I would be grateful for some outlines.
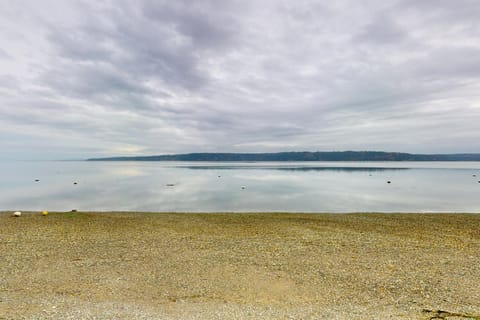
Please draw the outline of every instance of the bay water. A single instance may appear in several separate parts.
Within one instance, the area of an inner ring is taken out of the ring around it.
[[[241,162],[236,163],[206,162],[137,162],[37,161],[0,162],[0,210],[69,211],[73,209],[85,211],[236,212],[342,212],[480,212],[480,162]]]

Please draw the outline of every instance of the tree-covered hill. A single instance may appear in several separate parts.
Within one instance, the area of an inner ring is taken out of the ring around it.
[[[480,154],[476,153],[464,154],[417,154],[390,152],[366,151],[344,151],[322,152],[308,152],[290,152],[268,153],[194,153],[165,155],[143,156],[114,157],[102,158],[95,158],[87,159],[87,161],[480,161]]]

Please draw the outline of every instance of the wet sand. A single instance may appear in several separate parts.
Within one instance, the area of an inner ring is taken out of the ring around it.
[[[456,214],[284,214],[260,213],[256,214],[128,213],[51,213],[45,217],[38,213],[26,213],[17,218],[6,212],[0,214],[0,319],[480,319],[480,215]]]

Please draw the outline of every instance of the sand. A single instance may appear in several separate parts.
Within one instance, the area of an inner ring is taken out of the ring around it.
[[[10,212],[0,213],[0,319],[480,319],[480,215],[458,214],[259,214],[125,213],[51,213],[45,217],[38,213],[23,213],[21,217],[12,217]]]

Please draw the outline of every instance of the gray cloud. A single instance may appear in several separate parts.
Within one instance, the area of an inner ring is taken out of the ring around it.
[[[361,43],[374,44],[397,44],[407,38],[407,33],[390,17],[380,15],[375,17],[373,21],[366,25],[361,32],[354,37],[355,39]]]
[[[428,55],[423,58],[419,59],[416,69],[417,73],[427,78],[438,80],[439,78],[449,82],[457,80],[477,80],[480,74],[480,46],[463,45],[461,46],[456,46],[442,47],[436,50],[430,51]]]
[[[22,154],[42,136],[54,148],[49,152],[33,148],[32,157],[86,157],[119,154],[153,154],[200,151],[255,151],[368,149],[414,152],[476,152],[480,146],[476,127],[480,116],[479,93],[480,61],[478,39],[480,35],[480,4],[476,1],[347,1],[325,2],[308,0],[280,2],[276,1],[138,1],[74,1],[66,3],[53,0],[44,5],[20,1],[0,12],[0,91],[0,133],[9,139],[0,140],[12,154]]]
[[[0,49],[0,59],[11,59],[11,56],[7,54],[7,52],[1,48]]]
[[[208,72],[201,72],[202,60],[205,50],[218,50],[232,44],[235,34],[235,16],[228,10],[233,7],[216,1],[204,1],[201,5],[178,1],[144,1],[133,7],[131,2],[116,3],[111,7],[107,6],[101,10],[90,10],[84,21],[79,21],[79,25],[69,29],[51,28],[48,40],[55,44],[62,57],[73,63],[104,63],[127,73],[131,80],[140,82],[153,78],[165,82],[166,84],[180,86],[189,90],[202,88],[208,80]]]
[[[215,1],[204,1],[201,3],[194,3],[182,0],[173,2],[169,1],[162,1],[160,6],[158,1],[145,1],[143,5],[143,12],[146,17],[155,24],[169,25],[178,34],[185,38],[193,46],[197,49],[218,49],[233,44],[239,25],[235,21],[241,7],[241,2]]]

